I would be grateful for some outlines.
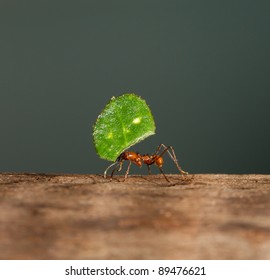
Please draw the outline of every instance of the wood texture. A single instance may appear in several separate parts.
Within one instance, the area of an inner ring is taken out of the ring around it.
[[[270,259],[270,175],[189,175],[189,179],[184,181],[177,175],[167,175],[172,182],[168,184],[160,175],[142,176],[132,176],[124,183],[121,176],[111,182],[98,175],[60,175],[38,174],[15,174],[1,173],[0,178],[0,259],[7,259]]]

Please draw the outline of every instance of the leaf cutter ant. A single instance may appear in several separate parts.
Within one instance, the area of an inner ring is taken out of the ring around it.
[[[104,178],[107,178],[107,172],[111,167],[116,166],[112,171],[110,178],[112,180],[114,174],[117,169],[118,173],[122,168],[123,162],[127,160],[129,163],[125,174],[124,181],[127,179],[129,172],[131,164],[132,163],[136,164],[137,166],[141,167],[143,163],[148,166],[148,174],[151,174],[150,166],[154,164],[157,166],[167,182],[170,182],[164,173],[162,168],[164,160],[163,159],[163,154],[168,153],[170,157],[173,161],[175,164],[181,175],[186,175],[189,173],[182,170],[178,163],[174,150],[171,146],[165,146],[164,144],[160,144],[157,148],[156,152],[154,154],[150,155],[148,154],[142,155],[136,152],[129,151],[125,151],[121,153],[113,164],[112,164],[105,170],[104,174]]]

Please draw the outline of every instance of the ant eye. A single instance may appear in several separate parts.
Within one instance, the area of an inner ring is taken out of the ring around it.
[[[121,153],[131,146],[143,140],[149,136],[155,134],[155,123],[150,109],[144,100],[140,97],[132,93],[127,93],[115,98],[113,97],[98,117],[95,124],[94,123],[93,132],[94,144],[98,155],[102,158],[111,161],[115,161]]]

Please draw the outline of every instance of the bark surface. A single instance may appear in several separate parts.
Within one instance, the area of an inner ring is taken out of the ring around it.
[[[200,174],[190,175],[184,180],[178,175],[167,175],[171,182],[167,183],[161,175],[141,176],[130,176],[125,183],[121,175],[111,182],[99,175],[18,174],[0,173],[0,259],[7,259],[270,259],[270,175],[224,175]]]

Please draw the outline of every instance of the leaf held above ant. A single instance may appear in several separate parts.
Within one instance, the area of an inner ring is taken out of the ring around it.
[[[114,162],[121,153],[133,145],[143,140],[149,136],[155,134],[155,123],[150,109],[144,99],[133,93],[127,93],[116,97],[112,97],[99,116],[96,121],[93,128],[93,135],[95,148],[98,155],[102,158]]]

